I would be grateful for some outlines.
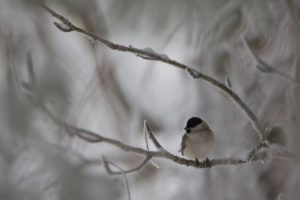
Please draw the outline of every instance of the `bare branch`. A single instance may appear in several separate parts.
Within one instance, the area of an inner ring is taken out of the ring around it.
[[[291,162],[292,162],[295,164],[299,164],[300,162],[299,157],[294,155],[294,154],[288,152],[283,148],[278,146],[274,148],[274,146],[270,148],[268,148],[268,151],[261,149],[261,151],[258,151],[254,154],[253,155],[251,159],[251,162],[255,162],[259,161],[268,162],[272,161],[273,159],[280,160],[285,160]]]
[[[110,138],[105,137],[91,131],[90,131],[72,126],[55,118],[47,108],[41,104],[35,104],[40,106],[45,113],[56,125],[64,128],[69,134],[77,136],[82,139],[90,143],[101,142],[107,143],[117,147],[124,151],[129,152],[145,155],[146,157],[144,161],[136,168],[142,168],[145,163],[153,157],[162,158],[170,160],[178,164],[189,166],[197,168],[208,168],[219,165],[237,165],[246,163],[246,161],[233,159],[229,158],[217,159],[212,159],[209,166],[207,162],[202,162],[198,163],[194,160],[185,159],[185,158],[177,156],[169,152],[164,149],[162,151],[161,147],[158,151],[154,151],[146,150],[141,148],[128,145],[121,142],[121,141]],[[154,141],[161,146],[152,133],[148,124],[149,129]],[[30,102],[36,103],[36,101],[32,101]]]
[[[258,56],[251,48],[247,39],[248,38],[243,37],[243,40],[248,51],[254,59],[255,60],[257,69],[261,71],[261,72],[268,73],[272,73],[277,75],[291,82],[297,86],[300,86],[300,82],[296,80],[290,75],[284,72],[278,70],[268,64],[260,58]]]
[[[32,56],[30,52],[27,52],[27,59],[26,57],[28,71],[29,75],[29,80],[27,81],[29,81],[31,86],[33,87],[34,86],[36,82],[36,78],[35,76],[33,63],[32,58]]]
[[[147,121],[145,120],[144,119],[144,124],[143,129],[145,141],[147,150],[149,151],[150,150],[149,147],[147,136],[147,132],[145,122]]]
[[[143,130],[145,139],[146,147],[148,151],[150,150],[149,147],[147,136],[153,133],[151,132],[153,131],[151,131],[147,121],[145,120],[144,119],[144,123]],[[151,159],[149,159],[151,163],[154,167],[159,168],[159,165],[150,158]],[[156,140],[154,136],[153,134],[153,138]],[[166,151],[165,149],[164,151]],[[150,132],[152,133],[149,133]]]
[[[175,60],[170,59],[168,56],[151,51],[143,49],[139,49],[132,46],[126,46],[114,43],[96,35],[92,33],[82,29],[74,25],[66,18],[60,15],[46,6],[45,5],[42,7],[54,17],[58,19],[66,25],[70,30],[68,28],[68,32],[73,31],[79,32],[86,36],[87,36],[95,41],[97,41],[114,50],[133,53],[143,58],[159,61],[166,63],[184,70],[187,70],[192,77],[196,79],[200,79],[205,81],[209,83],[214,86],[225,94],[232,100],[241,108],[243,112],[250,121],[253,127],[259,136],[262,141],[264,133],[263,129],[260,123],[255,115],[248,107],[240,98],[236,93],[227,87],[222,83],[216,80],[215,79],[204,74]],[[60,29],[61,31],[61,27],[57,27]]]
[[[102,136],[98,135],[86,130],[73,127],[69,125],[64,124],[66,125],[64,126],[66,131],[71,134],[75,135],[88,142],[93,143],[97,143],[102,141],[103,140]]]
[[[30,101],[36,105],[38,105],[57,126],[62,127],[66,130],[69,134],[77,136],[82,139],[90,143],[94,143],[101,142],[107,143],[117,147],[124,151],[129,152],[145,155],[145,159],[141,164],[134,168],[123,172],[124,173],[130,173],[138,170],[142,168],[150,159],[154,157],[167,159],[172,161],[178,164],[189,166],[196,168],[210,168],[214,166],[223,165],[239,165],[252,162],[257,161],[265,158],[257,158],[253,159],[256,153],[266,144],[262,142],[259,143],[255,149],[254,147],[253,153],[250,152],[247,160],[228,158],[212,159],[209,163],[205,161],[199,163],[194,160],[187,159],[175,155],[162,148],[160,144],[154,136],[146,120],[144,123],[146,123],[149,135],[152,135],[151,138],[160,148],[156,151],[152,151],[143,149],[138,147],[131,146],[123,143],[121,141],[110,138],[105,137],[94,132],[72,126],[66,123],[55,118],[47,109],[43,104],[33,100],[29,98]],[[292,158],[288,152],[284,154],[280,153],[280,158]],[[111,172],[116,174],[118,172]],[[275,157],[277,155],[272,155]]]
[[[284,135],[282,133],[280,128],[276,126],[273,126],[275,127],[265,129],[265,136],[264,140],[259,142],[256,146],[252,148],[247,157],[247,162],[251,161],[266,160],[271,158],[284,159],[298,163],[299,163],[299,158],[291,153],[285,150],[285,147],[286,143]],[[267,154],[272,154],[271,156]]]
[[[227,87],[231,88],[232,86],[230,78],[227,76],[226,75],[226,79],[225,82],[227,86]]]
[[[118,171],[113,171],[105,162],[104,164],[105,168],[110,175],[120,175],[126,173],[126,174],[131,173],[138,171],[146,165],[151,158],[151,156],[146,156],[144,160],[137,166],[133,168],[128,170]]]
[[[154,58],[142,55],[138,55],[138,54],[135,56],[140,57],[146,60],[156,60]]]
[[[255,156],[262,148],[266,148],[268,147],[266,143],[262,141],[260,142],[249,152],[247,157],[247,161],[253,161],[253,160]]]
[[[160,149],[164,151],[166,151],[157,140],[153,134],[151,129],[150,128],[149,124],[148,124],[147,120],[144,120],[144,123],[145,133],[149,135],[150,138],[153,142],[156,147],[156,148]],[[148,143],[147,146],[147,147],[149,151]]]
[[[127,176],[124,170],[120,167],[111,161],[107,160],[103,155],[103,160],[105,168],[108,172],[108,174],[110,170],[111,170],[109,166],[109,164],[112,165],[118,169],[119,169],[124,178],[124,181],[126,186],[128,197],[129,200],[131,199],[130,188],[129,190],[129,185],[128,181]]]
[[[246,161],[238,159],[224,158],[222,159],[216,159],[210,160],[210,165],[214,166],[217,165],[236,165],[245,164],[246,162]]]
[[[71,32],[72,30],[72,28],[67,25],[68,24],[54,22],[54,25],[59,29],[64,32]]]

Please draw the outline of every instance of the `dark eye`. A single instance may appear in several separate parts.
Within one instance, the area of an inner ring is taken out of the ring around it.
[[[197,117],[194,117],[190,118],[187,122],[186,127],[194,127],[201,123],[202,121],[203,120]]]

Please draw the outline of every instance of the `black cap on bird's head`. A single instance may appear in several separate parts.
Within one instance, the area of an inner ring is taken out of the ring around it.
[[[191,128],[193,128],[202,123],[203,120],[197,117],[194,117],[190,118],[187,122],[186,127],[184,128],[187,132],[188,133],[189,133]]]

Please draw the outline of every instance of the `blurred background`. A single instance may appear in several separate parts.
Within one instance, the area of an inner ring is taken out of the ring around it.
[[[103,166],[102,155],[126,170],[138,165],[143,157],[133,153],[124,152],[117,148],[103,143],[88,143],[69,134],[51,120],[32,98],[45,105],[56,118],[78,127],[83,128],[137,147],[146,148],[143,133],[143,119],[147,120],[161,144],[172,153],[177,155],[187,119],[195,115],[205,120],[216,134],[216,147],[210,158],[229,158],[245,159],[249,151],[258,141],[258,136],[238,106],[225,95],[205,82],[193,79],[184,71],[166,64],[144,60],[132,54],[113,51],[77,32],[65,33],[57,29],[52,23],[58,21],[37,5],[42,1],[34,0],[0,0],[0,7],[0,199],[7,200],[65,200],[128,199],[123,177],[108,175]],[[295,155],[299,154],[300,110],[296,103],[300,101],[299,77],[300,3],[296,0],[151,0],[90,0],[84,1],[48,0],[47,5],[70,20],[76,25],[114,42],[139,48],[150,48],[171,58],[188,65],[230,86],[256,115],[265,128],[277,127],[281,147]],[[138,172],[127,175],[132,199],[246,199],[298,199],[300,184],[299,165],[290,161],[271,158],[265,162],[258,162],[237,166],[217,166],[210,169],[196,169],[177,164],[165,159],[153,159],[159,167],[149,163]],[[264,61],[265,65],[257,62],[255,55]]]

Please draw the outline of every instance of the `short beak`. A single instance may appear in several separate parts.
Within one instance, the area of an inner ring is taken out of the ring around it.
[[[190,133],[190,128],[185,127],[184,129],[185,129],[187,133]]]

